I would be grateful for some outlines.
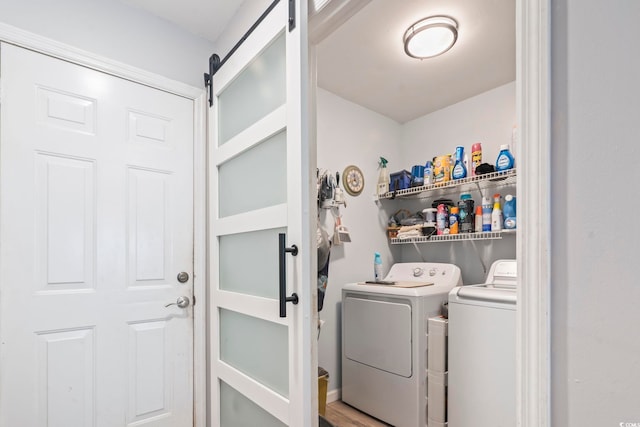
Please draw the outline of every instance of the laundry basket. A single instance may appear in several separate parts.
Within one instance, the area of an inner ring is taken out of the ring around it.
[[[329,375],[327,371],[322,367],[318,367],[318,410],[320,415],[324,416],[326,412],[326,408],[327,392]]]

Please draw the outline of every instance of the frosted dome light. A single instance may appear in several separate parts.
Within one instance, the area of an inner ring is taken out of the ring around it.
[[[449,50],[455,43],[457,39],[457,23],[454,19],[444,16],[434,16],[420,20],[409,27],[405,33],[403,39],[406,54],[412,57],[420,59],[435,57]]]

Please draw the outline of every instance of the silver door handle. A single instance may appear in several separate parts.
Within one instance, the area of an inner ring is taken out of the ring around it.
[[[189,306],[190,305],[190,301],[188,297],[184,296],[181,296],[177,298],[176,302],[173,302],[165,305],[165,307],[170,307],[168,306],[176,305],[180,308],[185,308]]]

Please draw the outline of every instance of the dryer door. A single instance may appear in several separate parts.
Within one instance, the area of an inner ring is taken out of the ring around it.
[[[412,316],[412,308],[409,300],[391,298],[379,299],[368,298],[355,294],[347,294],[343,301],[343,343],[345,355],[348,359],[394,374],[409,378],[412,374],[412,342],[411,338],[412,328],[411,320]]]

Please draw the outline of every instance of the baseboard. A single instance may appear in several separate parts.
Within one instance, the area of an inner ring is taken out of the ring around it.
[[[341,389],[335,389],[327,392],[327,403],[329,403],[337,401],[341,399]]]

